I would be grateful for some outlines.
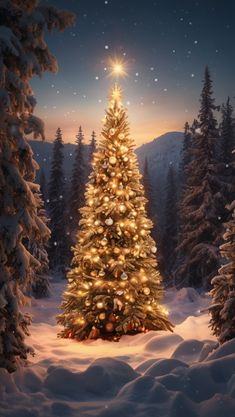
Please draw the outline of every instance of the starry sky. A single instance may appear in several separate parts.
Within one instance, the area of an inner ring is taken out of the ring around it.
[[[234,52],[235,32],[234,18],[235,14],[235,0],[80,0],[49,0],[49,4],[72,11],[76,14],[76,26],[68,29],[63,33],[54,33],[46,36],[49,47],[58,60],[60,71],[56,74],[45,74],[42,79],[34,79],[32,84],[38,104],[34,113],[45,121],[47,140],[53,140],[56,128],[61,126],[64,142],[74,142],[79,125],[84,129],[86,143],[90,140],[90,136],[93,129],[99,134],[102,128],[102,120],[107,103],[108,92],[115,81],[109,75],[110,59],[122,60],[127,70],[127,76],[118,80],[124,90],[123,101],[127,109],[130,122],[131,134],[137,145],[145,143],[166,132],[173,131],[182,131],[186,120],[190,122],[197,116],[204,69],[207,64],[210,68],[214,85],[214,91],[217,104],[222,104],[229,94],[234,105],[235,87],[235,56]]]

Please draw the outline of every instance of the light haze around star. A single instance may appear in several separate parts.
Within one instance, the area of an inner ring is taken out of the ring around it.
[[[47,2],[57,7],[73,11],[77,16],[76,26],[61,33],[47,36],[49,47],[58,60],[59,70],[58,74],[45,74],[42,79],[34,79],[32,83],[38,104],[34,113],[45,121],[47,140],[53,140],[56,128],[61,126],[64,142],[74,142],[79,125],[83,127],[87,143],[90,139],[92,129],[100,133],[109,91],[114,82],[114,77],[108,77],[110,59],[119,58],[126,63],[128,75],[124,78],[119,77],[119,82],[124,92],[123,103],[128,109],[131,130],[131,134],[137,145],[147,142],[168,131],[182,131],[185,121],[191,122],[197,116],[204,69],[207,64],[210,68],[213,81],[216,104],[221,104],[230,96],[234,105],[235,85],[234,77],[235,69],[235,56],[233,50],[235,38],[235,2],[231,0],[166,1],[162,0],[155,1],[151,0],[140,1],[132,0],[51,0]]]

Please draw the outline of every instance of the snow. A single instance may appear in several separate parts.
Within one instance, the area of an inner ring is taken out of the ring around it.
[[[165,299],[165,303],[170,312],[170,318],[176,324],[174,334],[163,332],[151,332],[130,336],[125,336],[117,343],[99,340],[79,343],[75,341],[56,338],[60,328],[55,321],[65,281],[52,283],[53,298],[42,300],[33,300],[31,307],[33,322],[29,344],[33,345],[36,354],[31,359],[29,365],[10,375],[4,369],[0,369],[0,417],[7,417],[116,417],[222,417],[234,417],[235,401],[235,340],[230,341],[219,347],[217,341],[212,337],[208,328],[208,315],[207,308],[210,298],[205,294],[199,294],[191,288],[185,288],[179,291],[168,290]]]

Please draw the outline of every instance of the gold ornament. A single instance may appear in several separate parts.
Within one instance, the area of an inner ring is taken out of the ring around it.
[[[114,247],[114,252],[115,254],[119,254],[120,252],[120,248],[116,247]]]
[[[100,221],[98,220],[97,219],[94,223],[95,226],[99,226],[100,225]]]
[[[102,277],[105,276],[105,272],[102,270],[100,270],[98,275]]]
[[[126,137],[125,136],[123,133],[120,133],[118,136],[119,139],[122,140]]]
[[[109,202],[109,197],[108,196],[104,196],[103,201],[105,202]]]
[[[117,161],[116,157],[112,156],[109,158],[109,162],[111,165],[115,165]]]
[[[119,210],[122,214],[123,213],[126,211],[126,206],[124,204],[120,204],[119,206]]]
[[[107,324],[106,322],[105,328],[107,332],[112,332],[114,329],[114,327],[113,323],[109,322]]]
[[[104,306],[102,302],[97,302],[97,304],[96,304],[98,309],[102,309]]]
[[[85,304],[86,306],[90,306],[91,305],[91,301],[89,300],[85,300]]]
[[[128,276],[125,272],[123,272],[120,277],[122,280],[127,280]]]
[[[99,319],[101,320],[105,320],[106,316],[107,315],[103,312],[99,314]]]
[[[148,287],[144,287],[143,290],[143,291],[145,295],[149,295],[150,293],[150,289]]]
[[[106,246],[108,242],[108,239],[107,238],[103,238],[101,241],[101,245],[104,246]]]
[[[105,220],[105,224],[109,226],[111,226],[113,223],[113,219],[112,218],[108,218]]]
[[[151,249],[151,252],[155,254],[157,251],[156,245],[155,247],[154,245]]]
[[[112,137],[115,133],[117,131],[113,128],[112,127],[109,131],[109,133]]]
[[[98,233],[101,234],[104,232],[104,228],[103,227],[99,227],[98,229]]]

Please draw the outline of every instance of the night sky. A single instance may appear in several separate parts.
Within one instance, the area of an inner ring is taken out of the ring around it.
[[[59,74],[45,74],[42,79],[35,79],[32,84],[38,103],[35,114],[43,118],[46,124],[47,140],[52,140],[57,126],[62,127],[64,142],[73,142],[79,125],[83,127],[87,142],[90,138],[90,134],[93,129],[100,133],[109,90],[114,80],[108,76],[110,58],[118,58],[126,63],[128,76],[119,80],[124,92],[123,102],[127,108],[131,127],[131,133],[137,145],[149,141],[163,133],[170,131],[182,131],[186,119],[190,122],[197,116],[204,69],[207,64],[210,68],[214,84],[214,91],[217,104],[222,104],[230,94],[234,105],[235,87],[235,56],[234,52],[235,32],[234,18],[235,14],[235,0],[203,0],[196,1],[160,0],[156,1],[150,0],[50,0],[48,3],[74,12],[77,16],[76,27],[67,29],[64,33],[56,33],[47,36],[48,45],[59,61]]]

